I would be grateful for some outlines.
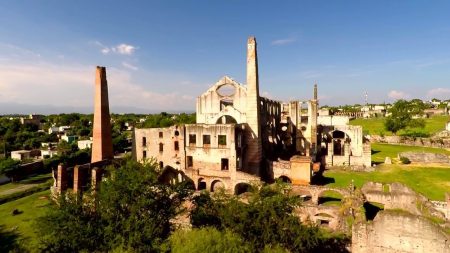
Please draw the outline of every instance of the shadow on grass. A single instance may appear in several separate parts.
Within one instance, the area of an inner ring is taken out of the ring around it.
[[[328,184],[335,183],[335,179],[330,177],[322,176],[318,176],[313,178],[312,182],[314,185],[318,185],[323,186]]]
[[[51,175],[45,174],[43,175],[36,175],[19,181],[19,183],[24,184],[36,184],[43,183],[47,181],[52,178]]]
[[[377,150],[372,149],[371,151],[371,155],[378,154],[376,153],[382,152]]]
[[[319,205],[324,204],[328,202],[334,202],[336,204],[339,202],[341,202],[341,198],[333,197],[319,197],[318,202]]]
[[[19,233],[15,230],[7,230],[4,225],[0,225],[0,252],[12,252],[10,251],[19,252],[23,252],[23,248],[22,248],[20,243],[21,237]]]

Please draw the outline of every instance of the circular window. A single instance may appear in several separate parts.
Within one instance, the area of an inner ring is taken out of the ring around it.
[[[174,135],[175,133],[175,136],[179,136],[179,131],[177,131],[179,130],[175,131]]]
[[[235,91],[235,89],[234,85],[227,83],[222,85],[217,88],[216,92],[221,96],[229,97],[234,95]]]

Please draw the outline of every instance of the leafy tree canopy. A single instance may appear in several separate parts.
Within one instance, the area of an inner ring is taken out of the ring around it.
[[[58,208],[54,208],[45,216],[38,220],[37,227],[41,236],[42,250],[47,252],[110,251],[115,250],[119,251],[148,252],[159,251],[161,245],[168,236],[172,230],[172,219],[182,210],[181,203],[191,193],[181,185],[163,185],[158,180],[157,165],[152,163],[142,164],[128,159],[117,169],[110,168],[108,179],[102,182],[99,191],[94,195],[85,194],[81,202],[76,196],[62,197],[59,201]]]
[[[408,127],[424,127],[425,123],[423,119],[414,119],[413,116],[422,116],[423,112],[426,107],[422,100],[414,99],[410,101],[404,100],[397,100],[389,110],[390,116],[387,117],[384,123],[385,129],[394,133],[395,134],[400,130],[404,129]]]

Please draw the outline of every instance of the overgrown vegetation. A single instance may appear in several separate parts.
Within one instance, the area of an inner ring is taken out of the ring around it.
[[[155,169],[157,165],[151,164],[141,164],[128,160],[119,169],[110,171],[110,179],[102,182],[100,190],[96,196],[84,196],[83,201],[77,201],[77,196],[72,196],[68,198],[61,197],[58,202],[59,208],[51,209],[48,214],[38,220],[39,233],[41,234],[40,243],[42,251],[50,252],[107,251],[115,250],[124,251],[151,252],[158,251],[161,245],[170,234],[172,227],[171,220],[181,211],[181,203],[188,195],[188,191],[179,185],[167,185],[157,182],[158,174]]]
[[[212,195],[205,192],[198,195],[193,195],[188,183],[181,183],[170,186],[159,182],[157,165],[152,163],[140,164],[127,159],[119,168],[109,170],[108,180],[102,182],[97,194],[85,193],[82,202],[78,196],[71,194],[58,200],[58,205],[52,205],[44,215],[37,215],[36,231],[39,235],[39,241],[34,242],[34,249],[47,252],[113,251],[118,252],[201,252],[285,252],[346,252],[345,247],[349,241],[348,237],[325,233],[317,227],[301,224],[298,217],[292,212],[301,203],[299,198],[288,194],[289,188],[285,183],[256,188],[242,200],[236,196],[228,195],[223,192]],[[185,212],[183,202],[190,198],[194,205],[190,215],[194,229],[189,231],[177,230],[173,223],[178,214]],[[16,208],[23,212],[10,220],[32,214],[32,210],[13,201],[0,206],[0,215]],[[21,201],[34,196],[34,195],[16,201]]]
[[[259,188],[253,187],[253,192],[246,197],[246,201],[241,200],[235,196],[229,196],[223,193],[216,194],[212,197],[209,193],[205,192],[195,197],[193,202],[195,207],[191,213],[191,223],[196,228],[204,228],[213,227],[218,230],[226,232],[230,231],[240,236],[245,242],[251,246],[252,252],[259,252],[270,251],[271,249],[282,250],[281,252],[345,252],[345,246],[348,242],[345,237],[331,236],[324,234],[318,227],[301,224],[298,217],[292,214],[296,208],[301,204],[299,196],[288,195],[289,189],[286,184],[275,184]]]

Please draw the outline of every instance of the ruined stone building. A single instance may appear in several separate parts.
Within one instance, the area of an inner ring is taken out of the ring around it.
[[[285,103],[260,96],[259,91],[257,44],[254,37],[249,37],[247,45],[247,82],[244,86],[226,75],[196,99],[196,124],[190,124],[161,128],[134,129],[133,153],[138,162],[153,157],[165,171],[166,180],[183,180],[183,178],[192,180],[196,189],[206,189],[213,191],[222,187],[231,192],[239,193],[253,181],[272,181],[279,178],[297,184],[309,184],[313,176],[326,166],[371,166],[370,143],[364,138],[361,127],[338,123],[333,124],[330,118],[318,116],[317,86],[315,84],[313,100],[305,101],[292,101]]]

